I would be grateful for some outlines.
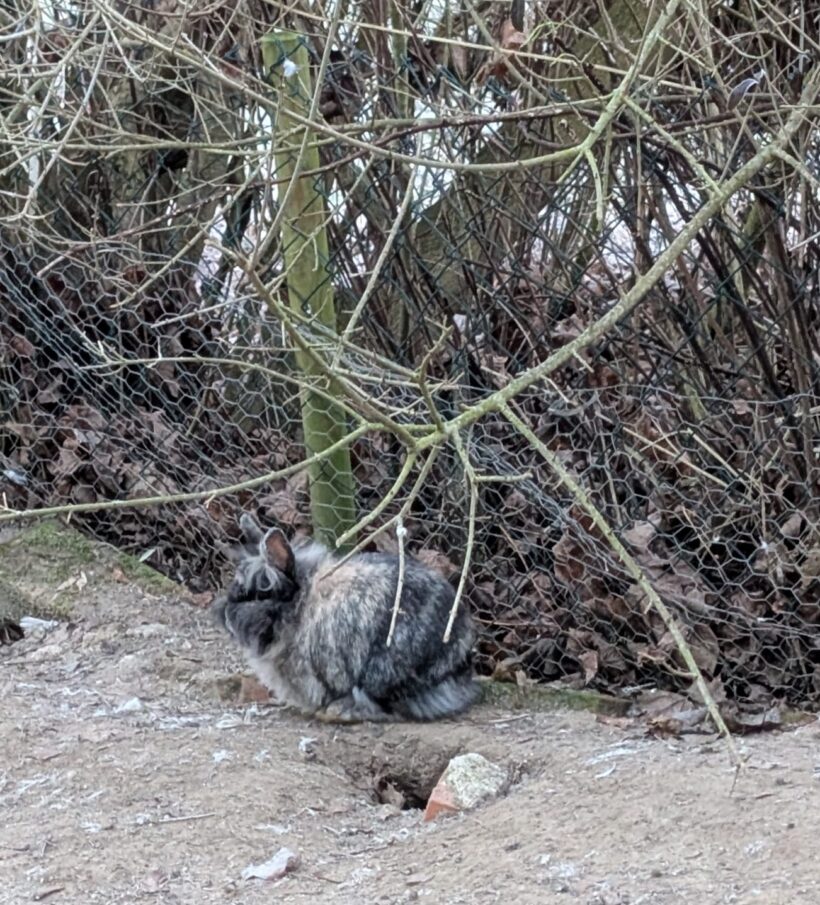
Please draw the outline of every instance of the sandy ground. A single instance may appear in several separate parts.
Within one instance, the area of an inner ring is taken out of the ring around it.
[[[8,542],[2,550],[4,570],[15,567],[30,593],[70,598],[72,619],[0,650],[0,903],[254,903],[318,901],[332,903],[579,903],[602,905],[820,902],[818,777],[820,724],[741,740],[749,762],[735,786],[725,747],[709,735],[663,741],[601,723],[591,713],[512,711],[481,704],[464,719],[428,725],[334,727],[311,722],[269,704],[238,704],[236,689],[241,663],[203,611],[175,596],[132,583],[102,548],[78,565],[65,558],[57,577],[31,562],[32,551]],[[476,751],[509,769],[514,781],[508,793],[472,812],[425,824],[418,809],[380,802],[376,789],[385,776],[409,789],[426,786],[454,753]],[[266,861],[283,845],[299,854],[299,867],[277,881],[242,880],[243,868]]]

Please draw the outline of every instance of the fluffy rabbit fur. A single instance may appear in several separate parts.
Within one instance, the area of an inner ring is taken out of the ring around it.
[[[455,593],[448,581],[412,558],[406,557],[400,609],[390,647],[386,645],[399,572],[397,556],[373,553],[355,555],[341,565],[325,547],[311,540],[289,544],[280,529],[262,530],[251,516],[245,513],[239,523],[247,543],[228,592],[214,603],[215,617],[244,650],[256,675],[281,701],[325,720],[351,722],[364,720],[435,719],[462,712],[475,700],[477,689],[471,665],[474,630],[469,614],[460,606],[448,644],[442,640]]]

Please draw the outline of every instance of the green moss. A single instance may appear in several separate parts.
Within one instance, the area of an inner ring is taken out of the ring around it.
[[[480,679],[479,683],[482,691],[482,702],[514,710],[548,711],[561,709],[582,710],[603,714],[620,716],[625,715],[630,706],[630,700],[613,697],[598,692],[547,685],[535,685],[521,688],[513,683],[501,682],[489,679]]]
[[[54,520],[43,520],[32,524],[15,537],[0,546],[4,568],[0,566],[0,576],[18,579],[56,586],[94,563],[117,565],[127,578],[149,593],[162,594],[180,593],[178,585],[132,555],[118,552],[108,545],[93,541],[73,528]]]
[[[781,717],[784,727],[789,728],[796,728],[817,721],[817,713],[784,707],[781,712]]]
[[[99,557],[99,550],[92,542],[77,531],[54,520],[33,523],[18,534],[0,545],[1,573],[26,585],[47,585],[55,587],[89,566]]]
[[[7,573],[0,571],[0,620],[9,619],[16,622],[26,615],[44,619],[60,619],[69,620],[73,615],[73,608],[66,595],[60,594],[53,600],[49,597],[45,598],[41,596],[28,593],[15,582]]]
[[[7,544],[13,547],[24,546],[35,552],[63,557],[78,565],[89,565],[96,557],[96,550],[93,542],[71,527],[63,525],[53,520],[46,520],[33,524]]]
[[[130,554],[117,554],[117,563],[126,577],[144,590],[158,594],[178,594],[180,590],[179,586],[173,581]]]

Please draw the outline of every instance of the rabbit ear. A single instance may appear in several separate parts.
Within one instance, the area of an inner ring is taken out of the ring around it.
[[[295,560],[293,552],[282,531],[277,528],[272,528],[265,535],[260,544],[262,554],[270,564],[290,578],[295,578]]]
[[[263,537],[263,531],[254,517],[249,512],[243,512],[239,521],[239,527],[247,542],[254,544],[259,543]]]

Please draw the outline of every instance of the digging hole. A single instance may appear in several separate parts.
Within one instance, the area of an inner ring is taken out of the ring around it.
[[[400,776],[388,773],[374,778],[374,795],[377,803],[394,805],[402,810],[419,810],[424,809],[436,782],[422,784],[412,777]]]
[[[369,766],[369,783],[374,803],[391,805],[402,810],[424,809],[430,795],[438,780],[452,758],[461,752],[456,748],[446,748],[407,740],[403,745],[385,746],[373,753]]]

